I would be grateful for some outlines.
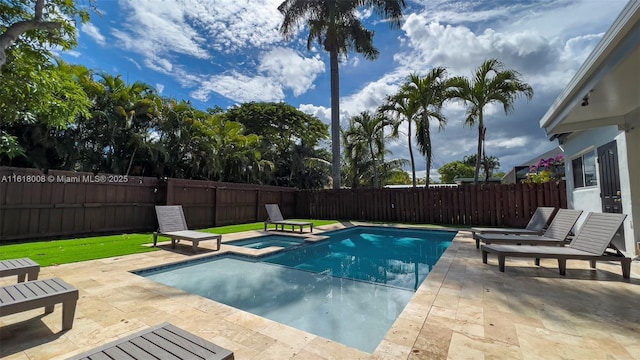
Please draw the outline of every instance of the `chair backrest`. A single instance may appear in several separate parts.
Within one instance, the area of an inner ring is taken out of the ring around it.
[[[269,219],[267,220],[274,221],[283,221],[284,219],[280,210],[278,204],[265,204],[265,207],[268,214]]]
[[[155,208],[159,226],[159,232],[164,233],[178,231],[188,230],[182,207],[183,206],[177,205],[170,205],[168,206],[155,206]]]
[[[554,216],[553,220],[543,235],[554,239],[563,240],[568,236],[571,230],[579,218],[583,211],[579,210],[559,209],[555,216]]]
[[[592,253],[595,255],[602,255],[607,248],[626,217],[626,214],[610,213],[598,213],[591,212],[587,216],[582,226],[568,247]]]
[[[556,209],[553,207],[538,207],[532,216],[532,217],[526,227],[526,229],[538,232],[542,231],[548,223],[550,219],[555,212]]]

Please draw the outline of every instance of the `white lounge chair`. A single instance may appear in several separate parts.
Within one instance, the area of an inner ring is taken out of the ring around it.
[[[582,213],[582,210],[578,210],[560,209],[554,217],[549,227],[545,230],[544,235],[536,235],[500,234],[476,234],[475,240],[487,244],[493,244],[497,243],[506,244],[529,245],[565,245],[567,237]]]
[[[589,260],[592,268],[596,267],[596,261],[620,261],[624,278],[630,278],[631,258],[624,256],[611,242],[613,238],[625,219],[626,214],[604,213],[589,213],[584,223],[570,244],[564,247],[552,246],[506,245],[481,245],[483,263],[487,264],[487,256],[489,252],[498,255],[499,270],[504,273],[505,267],[505,257],[511,257],[534,258],[536,265],[540,265],[540,258],[558,259],[559,275],[566,275],[566,259]],[[610,246],[614,251],[607,251]]]
[[[538,207],[525,228],[501,228],[479,227],[475,227],[471,228],[473,238],[476,239],[476,248],[479,248],[480,242],[476,237],[476,233],[497,234],[518,234],[541,235],[543,234],[545,228],[556,211],[556,208],[552,207]]]
[[[268,214],[268,219],[264,223],[264,229],[266,232],[268,228],[268,224],[274,224],[276,227],[276,231],[280,225],[283,231],[285,226],[291,226],[294,232],[296,226],[300,228],[300,232],[303,232],[303,226],[309,226],[312,233],[313,231],[313,222],[303,222],[297,221],[285,220],[279,208],[278,204],[265,204],[265,207]]]
[[[153,246],[156,246],[158,235],[171,238],[172,248],[175,248],[176,243],[182,240],[191,241],[194,254],[196,252],[200,241],[211,240],[217,240],[217,251],[221,246],[221,235],[219,234],[195,231],[188,230],[182,207],[179,205],[172,205],[168,206],[155,206],[159,227],[158,231],[153,233]]]

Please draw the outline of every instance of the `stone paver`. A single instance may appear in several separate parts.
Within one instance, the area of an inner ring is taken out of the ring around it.
[[[45,315],[39,309],[0,318],[0,358],[5,359],[62,359],[157,324],[166,321],[233,351],[236,359],[497,359],[530,359],[551,358],[574,359],[595,358],[640,359],[640,263],[634,261],[630,280],[623,280],[619,264],[598,263],[597,270],[590,269],[587,261],[568,261],[567,276],[559,276],[556,261],[544,260],[539,268],[532,261],[508,259],[506,273],[499,273],[496,259],[490,256],[488,265],[482,264],[480,253],[467,232],[461,231],[374,352],[369,354],[291,327],[133,275],[129,271],[216,254],[213,245],[203,243],[204,250],[192,255],[190,243],[180,245],[173,251],[166,241],[160,251],[42,268],[40,278],[61,277],[81,290],[73,328],[65,332],[60,331],[61,309],[58,305],[53,313]],[[222,253],[236,248],[227,244],[232,240],[259,235],[263,232],[223,235]],[[268,250],[241,249],[245,254],[257,254]],[[13,279],[1,278],[0,285],[11,284]],[[331,225],[323,230],[337,228],[343,225]],[[320,235],[324,228],[319,228],[313,235]]]

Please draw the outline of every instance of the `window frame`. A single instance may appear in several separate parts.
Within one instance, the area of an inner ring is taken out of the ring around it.
[[[597,154],[595,151],[595,147],[592,146],[576,154],[575,156],[571,157],[572,185],[575,190],[582,189],[594,188],[599,185],[598,172],[598,161]],[[593,179],[589,185],[588,183],[587,173],[585,170],[585,157],[593,157]],[[580,168],[581,184],[579,187],[576,181],[576,168],[573,161],[580,160]]]

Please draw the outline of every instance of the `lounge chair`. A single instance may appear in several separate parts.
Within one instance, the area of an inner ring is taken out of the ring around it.
[[[303,226],[310,226],[310,231],[313,232],[313,222],[305,222],[286,220],[284,219],[280,210],[278,204],[265,204],[265,207],[268,214],[268,219],[264,223],[264,229],[266,232],[268,228],[268,224],[275,224],[277,231],[279,224],[284,232],[284,226],[291,226],[293,232],[294,231],[296,226],[300,227],[300,232],[303,232]]]
[[[124,360],[143,359],[205,359],[234,360],[233,352],[218,346],[208,341],[183,330],[169,323],[163,323],[91,350],[74,356],[67,360],[114,359]]]
[[[480,242],[476,237],[476,233],[505,234],[519,234],[542,235],[546,226],[556,211],[556,208],[552,207],[538,207],[525,228],[499,228],[477,227],[471,228],[473,238],[476,239],[476,248],[479,248]]]
[[[79,295],[78,290],[61,279],[57,278],[38,280],[31,281],[0,287],[0,315],[4,316],[44,307],[45,309],[45,314],[53,312],[55,304],[59,303],[63,303],[62,316],[62,330],[66,330],[72,328],[76,305]]]
[[[221,246],[221,235],[218,234],[188,230],[182,206],[178,205],[172,205],[168,206],[155,206],[159,227],[158,231],[153,233],[153,246],[156,246],[158,235],[171,238],[172,248],[175,248],[177,242],[181,240],[191,241],[194,254],[196,252],[200,241],[211,240],[217,240],[217,251]]]
[[[504,273],[505,265],[505,257],[535,258],[537,266],[540,262],[540,258],[546,258],[557,259],[560,275],[566,275],[566,259],[589,260],[592,268],[596,267],[596,261],[620,261],[624,278],[630,278],[631,258],[624,256],[611,242],[613,238],[625,219],[626,214],[602,213],[589,213],[581,228],[568,246],[564,247],[550,246],[508,245],[481,245],[483,263],[487,264],[487,256],[489,252],[498,255],[499,270]],[[610,246],[613,251],[606,250]]]
[[[476,242],[483,242],[486,244],[496,243],[525,245],[564,245],[567,243],[566,238],[582,213],[580,210],[559,209],[548,228],[545,230],[544,235],[533,235],[501,234],[476,234]]]
[[[27,275],[29,281],[37,279],[40,269],[40,265],[32,260],[28,258],[23,258],[19,259],[15,259],[0,261],[0,277],[10,276],[17,275],[17,282],[24,282]]]

